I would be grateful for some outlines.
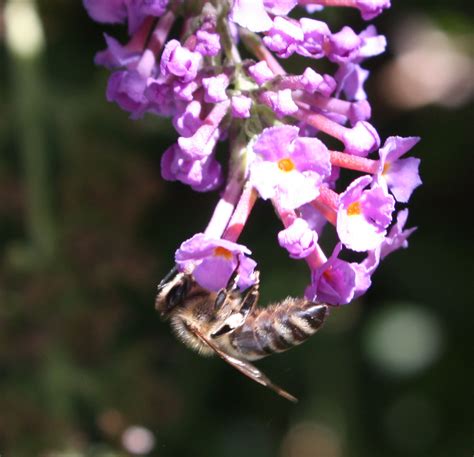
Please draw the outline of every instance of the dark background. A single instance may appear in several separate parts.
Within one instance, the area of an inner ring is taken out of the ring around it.
[[[473,67],[454,66],[448,55],[472,51],[472,20],[465,14],[470,1],[400,1],[373,22],[389,40],[389,52],[367,64],[374,71],[367,87],[374,112],[372,120],[384,140],[388,135],[421,135],[422,141],[412,153],[422,159],[421,172],[424,185],[416,191],[410,204],[409,226],[418,226],[408,249],[396,252],[382,263],[367,294],[350,305],[334,311],[326,328],[302,346],[259,363],[267,374],[301,400],[295,406],[248,380],[217,359],[200,358],[174,339],[169,328],[158,319],[153,307],[156,284],[172,265],[174,249],[184,240],[204,229],[219,195],[195,193],[181,184],[163,182],[159,172],[160,154],[176,138],[168,120],[148,116],[136,122],[104,99],[108,71],[92,65],[93,53],[103,48],[103,30],[123,38],[123,27],[104,27],[90,21],[79,2],[40,0],[39,7],[46,45],[34,59],[22,59],[8,51],[3,22],[0,33],[0,456],[74,456],[107,457],[131,455],[130,436],[146,447],[135,426],[153,439],[149,455],[160,457],[446,457],[473,455],[472,348],[474,310],[472,254],[473,115],[466,94]],[[241,241],[250,246],[262,272],[262,303],[302,293],[309,277],[304,263],[290,260],[275,239],[280,226],[268,204],[258,202]],[[346,22],[361,31],[364,25],[356,12],[328,10],[323,16],[336,31]],[[411,67],[412,76],[402,77],[395,71],[407,45],[427,45]],[[435,85],[451,75],[454,82],[444,92]],[[417,101],[424,88],[434,85],[430,99]],[[431,71],[428,57],[442,61]]]

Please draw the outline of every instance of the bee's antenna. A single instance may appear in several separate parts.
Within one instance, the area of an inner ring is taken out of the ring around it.
[[[166,276],[162,279],[157,288],[158,293],[159,292],[175,277],[178,272],[178,268],[176,264],[171,270],[172,271],[168,272]]]

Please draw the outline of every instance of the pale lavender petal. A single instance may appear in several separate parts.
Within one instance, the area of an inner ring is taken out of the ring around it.
[[[293,126],[285,125],[283,126],[271,127],[264,130],[259,136],[253,147],[254,152],[262,157],[266,160],[272,161],[276,161],[289,155],[288,149],[292,142],[298,137],[299,129]]]
[[[217,291],[223,288],[225,288],[233,271],[237,265],[237,260],[229,261],[222,257],[213,256],[205,259],[193,270],[193,276],[200,286],[210,291]]]
[[[91,18],[98,22],[107,23],[119,23],[124,21],[127,16],[127,6],[128,0],[83,0],[84,5]]]
[[[302,173],[295,171],[289,172],[280,172],[279,179],[276,190],[276,196],[281,206],[285,209],[295,209],[314,200],[319,194],[319,186],[321,182],[321,176],[317,173],[309,171]]]
[[[263,32],[270,29],[273,23],[266,11],[264,7],[263,0],[234,0],[230,15],[231,20],[242,27],[246,28],[253,32]]]
[[[256,189],[263,200],[274,198],[280,178],[281,171],[277,167],[276,163],[267,161],[251,163],[249,181]]]
[[[380,138],[374,127],[366,121],[358,121],[351,129],[347,129],[342,140],[345,146],[345,152],[355,155],[365,157],[371,152],[379,148],[380,142]]]
[[[250,110],[252,106],[252,98],[242,95],[237,95],[232,97],[231,102],[232,117],[243,118],[249,118],[251,114]]]
[[[392,252],[400,248],[404,248],[408,247],[408,243],[407,239],[416,229],[416,227],[404,230],[405,223],[408,217],[408,209],[403,209],[398,213],[396,222],[390,230],[389,233],[384,242],[381,246],[380,255],[382,259],[384,258]]]
[[[248,72],[251,77],[260,85],[274,78],[276,76],[265,61],[260,61],[255,64],[248,67]]]
[[[264,5],[267,11],[273,14],[278,15],[286,15],[298,4],[298,0],[263,0]]]
[[[287,250],[292,258],[299,259],[306,257],[314,251],[318,238],[317,233],[311,229],[306,221],[300,218],[296,218],[290,226],[278,233],[279,245]]]
[[[227,100],[227,96],[226,89],[229,84],[229,77],[223,73],[216,76],[201,79],[205,92],[204,100],[209,103],[216,103],[221,102]]]
[[[391,165],[386,173],[383,174],[389,188],[395,197],[397,201],[404,203],[408,202],[412,193],[415,189],[417,187],[422,184],[419,174],[420,159],[412,157],[398,160]]]
[[[331,172],[330,154],[326,146],[318,138],[299,137],[294,143],[291,154],[291,157],[299,171],[313,171],[319,174],[323,179],[329,176]]]

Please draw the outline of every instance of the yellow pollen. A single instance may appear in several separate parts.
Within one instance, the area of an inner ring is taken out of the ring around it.
[[[278,166],[282,171],[287,172],[292,171],[295,167],[295,165],[293,161],[289,158],[284,158],[278,161]]]
[[[392,165],[388,162],[387,161],[384,165],[384,167],[382,173],[384,175],[388,172],[391,166]]]
[[[357,201],[350,204],[347,209],[347,214],[350,216],[356,215],[360,215],[361,213],[361,206],[359,201]]]
[[[233,256],[233,254],[227,249],[223,247],[219,246],[214,249],[214,255],[219,257],[223,257],[228,260],[231,260]]]

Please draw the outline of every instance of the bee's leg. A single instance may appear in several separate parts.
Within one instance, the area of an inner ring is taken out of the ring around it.
[[[167,273],[165,277],[162,279],[157,288],[157,292],[159,293],[175,276],[179,273],[177,265],[175,265],[171,270],[171,271]]]
[[[237,284],[240,278],[240,276],[238,272],[240,264],[238,257],[237,258],[237,265],[229,279],[225,290],[226,290],[227,293],[231,293],[237,289]]]
[[[238,269],[240,264],[238,257],[237,260],[237,265],[230,277],[228,281],[225,289],[219,290],[214,303],[214,309],[217,310],[221,309],[225,302],[228,296],[237,289],[237,284],[240,277],[238,273]]]
[[[246,317],[254,307],[258,300],[259,296],[259,273],[257,270],[255,273],[256,277],[256,281],[254,285],[249,288],[242,299],[240,308],[239,312]]]
[[[259,294],[259,272],[255,271],[256,280],[255,284],[250,287],[243,296],[238,307],[235,310],[225,321],[223,325],[215,332],[211,336],[215,338],[230,332],[241,326],[245,321],[248,315],[253,309],[258,300]],[[222,300],[221,306],[227,297],[225,293],[225,289],[222,289],[217,296],[216,303],[221,300]]]

